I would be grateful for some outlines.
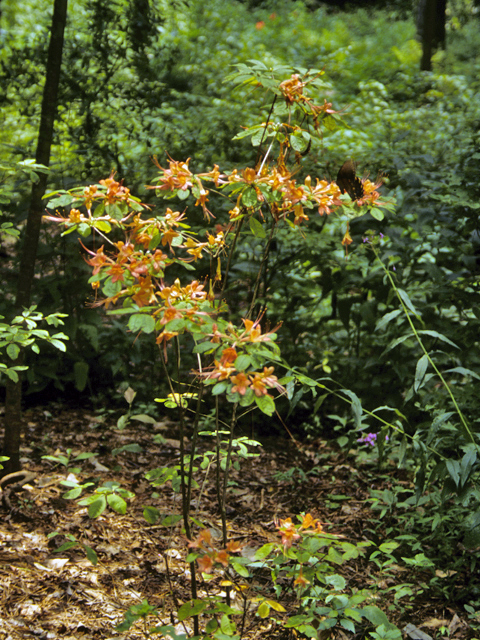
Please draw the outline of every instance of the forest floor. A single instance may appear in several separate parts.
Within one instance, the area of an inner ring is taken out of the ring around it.
[[[32,639],[76,639],[145,638],[140,620],[127,632],[117,632],[114,627],[123,621],[125,610],[147,598],[160,614],[149,626],[172,623],[179,604],[190,600],[188,568],[184,561],[189,548],[179,526],[170,527],[148,524],[142,514],[146,505],[157,507],[163,515],[181,513],[180,495],[173,493],[170,483],[154,490],[144,477],[147,470],[178,463],[180,446],[178,428],[168,419],[151,424],[131,421],[124,430],[117,430],[114,419],[99,419],[89,411],[53,405],[28,410],[25,415],[27,425],[22,448],[22,468],[37,474],[23,489],[8,495],[9,505],[0,505],[0,640]],[[265,438],[255,457],[240,461],[240,470],[231,469],[232,485],[227,513],[230,537],[253,549],[278,539],[277,521],[307,511],[324,523],[324,529],[356,543],[377,534],[377,543],[383,542],[378,512],[370,510],[369,489],[388,489],[388,477],[399,470],[376,472],[373,466],[345,456],[331,443],[320,441],[301,446],[286,437]],[[347,579],[349,589],[370,589],[389,618],[403,630],[409,624],[407,638],[474,638],[462,606],[448,602],[428,586],[433,573],[392,565],[387,571],[359,558],[338,569]],[[108,509],[94,521],[88,517],[87,508],[62,497],[66,490],[59,483],[69,475],[70,469],[40,458],[44,455],[65,455],[70,448],[72,457],[85,452],[96,452],[96,457],[69,466],[82,468],[75,474],[80,483],[92,479],[120,482],[122,488],[136,492],[124,516]],[[222,533],[212,471],[196,516],[214,535]],[[287,634],[270,619],[253,615],[241,634],[244,639],[299,637]],[[80,545],[56,554],[67,533],[95,550],[99,563],[91,565]],[[412,589],[393,608],[393,585],[411,583]],[[352,635],[336,628],[320,637],[344,640]],[[142,452],[113,451],[131,444],[139,444]],[[281,621],[282,614],[272,611],[272,616]],[[55,531],[63,535],[48,538]],[[458,576],[460,585],[466,576]]]

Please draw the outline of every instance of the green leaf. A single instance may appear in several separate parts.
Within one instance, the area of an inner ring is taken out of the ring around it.
[[[88,514],[90,518],[94,519],[100,516],[104,511],[106,507],[106,501],[105,496],[102,495],[95,499],[90,505],[88,509]]]
[[[236,358],[236,359],[234,363],[234,366],[237,371],[244,371],[250,366],[251,366],[252,361],[250,356],[246,355],[241,355]]]
[[[390,628],[392,626],[389,622],[386,614],[377,607],[373,605],[367,605],[362,608],[362,615],[369,620],[372,624],[377,626],[383,624]]]
[[[199,599],[197,599],[192,601],[185,603],[179,608],[178,613],[178,619],[180,622],[188,618],[199,614],[207,608],[207,603]]]
[[[104,220],[94,220],[92,226],[97,229],[106,233],[110,232],[112,228],[109,222]]]
[[[155,319],[151,316],[141,313],[143,314],[135,314],[130,317],[128,324],[129,329],[134,332],[142,331],[147,334],[152,333],[155,329]]]
[[[257,613],[260,618],[267,618],[270,612],[270,608],[268,604],[266,602],[262,602],[258,608]]]
[[[457,487],[459,486],[460,478],[460,464],[457,460],[451,459],[446,459],[446,466],[449,473],[454,482]]]
[[[262,412],[269,416],[273,415],[275,411],[275,403],[273,398],[267,394],[259,397],[255,395],[255,402]]]
[[[384,315],[378,322],[375,328],[375,332],[382,329],[393,320],[401,314],[402,314],[402,310],[398,309],[395,310]]]
[[[109,505],[113,510],[122,515],[126,514],[127,503],[123,498],[116,494],[108,494],[107,497],[107,501]]]
[[[255,560],[262,560],[269,556],[273,549],[277,546],[273,543],[268,543],[263,545],[263,546],[256,550],[255,555]]]
[[[397,292],[404,304],[411,312],[417,316],[418,316],[418,313],[415,308],[408,295],[403,289],[397,288]]]
[[[234,560],[231,560],[231,565],[236,572],[241,576],[246,578],[250,576],[248,569]]]
[[[111,453],[113,457],[123,452],[138,453],[139,453],[143,452],[143,448],[137,443],[132,443],[118,448],[114,448]]]
[[[457,349],[459,349],[459,347],[454,343],[443,335],[435,331],[431,330],[420,330],[419,329],[418,334],[423,335],[428,335],[432,337],[436,338],[452,346]]]
[[[87,545],[84,544],[82,545],[85,551],[87,557],[90,562],[95,566],[98,562],[98,558],[96,553],[92,548]]]
[[[63,494],[62,497],[65,499],[75,499],[81,495],[82,491],[82,487],[78,486]]]
[[[153,507],[148,506],[146,507],[145,507],[143,511],[143,515],[147,522],[152,525],[156,524],[160,516],[160,514],[159,510]]]
[[[224,380],[222,381],[217,383],[213,386],[212,391],[212,395],[216,396],[222,394],[227,389],[229,385],[229,381],[228,380]]]
[[[78,541],[74,540],[76,541],[70,541],[66,542],[53,552],[57,553],[60,553],[76,546],[79,544]]]
[[[384,543],[382,543],[379,547],[380,551],[384,552],[382,553],[390,554],[394,551],[400,546],[398,542],[392,541],[388,541]]]
[[[11,360],[15,360],[18,356],[20,352],[20,349],[18,345],[14,343],[10,343],[7,347],[6,351]]]
[[[63,352],[66,352],[66,345],[62,342],[59,340],[53,338],[49,340],[50,344],[59,350]]]
[[[223,633],[226,634],[231,637],[235,632],[236,631],[236,627],[234,621],[233,623],[225,613],[221,618],[220,623],[220,627]]]
[[[16,371],[11,369],[8,369],[2,372],[5,373],[9,379],[16,383],[17,382],[19,381],[19,377]]]
[[[130,416],[131,421],[132,420],[136,420],[146,424],[155,424],[156,420],[152,417],[148,415],[144,414],[137,414]]]
[[[381,222],[384,218],[384,212],[380,209],[376,207],[371,207],[368,211],[372,217]]]
[[[361,403],[357,395],[352,391],[347,389],[343,389],[342,392],[346,394],[351,400],[351,407],[354,419],[355,428],[361,427],[361,418],[363,411]]]
[[[346,619],[341,619],[340,621],[340,625],[348,631],[352,633],[355,633],[355,627],[354,623],[350,620]]]
[[[480,380],[480,375],[469,369],[459,366],[460,367],[455,367],[451,369],[446,370],[445,373],[457,373],[464,376],[470,376]]]
[[[337,574],[333,574],[335,575],[325,576],[326,583],[332,585],[335,590],[341,591],[345,589],[346,583],[346,579],[341,576]]]
[[[264,228],[262,224],[255,218],[251,215],[249,222],[250,229],[253,235],[258,238],[263,239],[266,237],[266,233]]]
[[[417,363],[414,384],[414,391],[417,392],[423,385],[425,381],[425,375],[429,362],[428,356],[425,353],[418,361]]]

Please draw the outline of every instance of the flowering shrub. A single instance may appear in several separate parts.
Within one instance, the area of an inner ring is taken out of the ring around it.
[[[348,220],[368,212],[381,220],[381,207],[391,208],[391,203],[380,203],[377,182],[354,177],[355,191],[323,178],[297,175],[303,154],[308,153],[314,138],[343,125],[341,117],[326,100],[317,102],[323,71],[297,72],[285,68],[267,69],[261,62],[253,62],[250,68],[240,64],[232,79],[274,94],[268,119],[241,132],[235,139],[249,137],[258,154],[254,166],[223,171],[216,164],[209,172],[193,173],[189,159],[178,161],[170,158],[164,167],[154,158],[159,175],[150,187],[160,198],[185,202],[189,199],[204,212],[205,228],[199,235],[191,228],[186,211],[168,207],[155,213],[112,175],[94,185],[53,194],[48,207],[57,211],[46,219],[64,227],[64,235],[76,231],[84,238],[93,233],[103,241],[99,247],[84,248],[92,273],[89,281],[95,293],[95,306],[103,306],[109,314],[128,315],[128,329],[137,334],[154,334],[170,390],[164,406],[178,408],[180,431],[180,465],[151,471],[146,475],[155,487],[169,482],[182,493],[183,527],[192,552],[187,558],[192,578],[192,601],[179,607],[178,620],[194,617],[194,634],[199,635],[199,613],[222,614],[219,631],[216,616],[204,626],[209,637],[235,636],[235,627],[228,616],[238,613],[230,608],[230,593],[220,605],[220,597],[197,599],[196,563],[204,576],[218,569],[225,572],[234,592],[246,605],[255,602],[260,619],[285,609],[272,595],[282,593],[285,576],[297,597],[301,617],[286,624],[314,638],[318,631],[340,624],[349,631],[363,615],[355,606],[366,598],[342,596],[346,581],[331,572],[331,562],[339,564],[360,554],[362,545],[356,547],[325,533],[318,521],[307,515],[295,526],[289,517],[278,524],[281,542],[267,544],[256,552],[254,561],[234,555],[242,551],[238,544],[228,540],[225,507],[238,407],[258,407],[264,414],[273,415],[279,395],[292,397],[294,381],[311,386],[316,383],[293,371],[281,358],[276,336],[281,325],[261,327],[266,310],[259,303],[262,281],[273,239],[281,227],[298,234],[312,213],[325,216],[341,211]],[[200,524],[190,516],[191,492],[197,486],[193,478],[202,396],[207,389],[215,397],[222,395],[233,407],[228,442],[223,450],[216,403],[216,487],[223,532],[222,549],[217,549],[208,530],[200,530],[196,538],[192,530]],[[262,259],[238,323],[224,300],[240,234],[248,234],[262,245]],[[273,594],[247,596],[248,585],[240,582],[261,566],[270,568]],[[188,380],[180,380],[181,342],[190,346],[197,363]],[[202,281],[198,276],[186,281],[178,276],[178,266],[192,272],[202,260],[209,260],[209,276]],[[191,452],[184,452],[184,417],[195,401]],[[152,612],[147,602],[129,612],[122,629]],[[152,508],[145,508],[146,519],[153,522],[159,514]],[[177,637],[171,628],[162,627],[154,631]],[[352,242],[347,228],[342,243],[346,248]],[[99,504],[96,496],[83,499],[84,504]],[[278,367],[286,367],[289,375],[278,378]],[[168,348],[174,346],[173,375],[172,358]]]

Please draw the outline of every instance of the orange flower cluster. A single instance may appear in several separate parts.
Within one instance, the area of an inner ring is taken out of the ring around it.
[[[223,334],[218,331],[217,325],[213,325],[213,330],[210,342],[232,341],[232,346],[223,349],[219,360],[215,359],[212,371],[197,374],[203,376],[205,380],[219,381],[228,380],[232,383],[231,392],[244,396],[249,388],[258,397],[268,395],[268,389],[275,388],[281,393],[285,393],[285,388],[278,382],[278,378],[273,373],[275,367],[266,367],[260,372],[252,371],[246,372],[237,370],[235,366],[236,359],[240,355],[235,347],[240,344],[271,341],[273,332],[262,335],[259,321],[243,320],[245,327],[243,332],[235,333],[233,327],[231,335]]]
[[[323,528],[320,522],[312,517],[308,512],[307,514],[303,516],[303,520],[299,526],[294,524],[293,523],[290,517],[284,520],[280,519],[280,523],[277,527],[281,536],[284,549],[290,548],[295,540],[299,540],[301,537],[300,531],[308,529],[313,529],[314,533],[318,534],[323,533]]]
[[[311,177],[307,176],[304,184],[298,183],[292,176],[291,172],[284,166],[270,168],[264,167],[259,175],[253,168],[245,168],[240,175],[235,169],[228,177],[228,182],[233,183],[244,183],[252,186],[256,189],[258,202],[262,202],[264,197],[258,185],[267,185],[270,191],[281,194],[282,199],[275,204],[276,218],[284,217],[293,211],[294,215],[294,224],[298,225],[309,217],[304,213],[304,205],[308,202],[312,202],[318,205],[318,211],[320,215],[331,213],[334,208],[343,205],[340,199],[341,191],[335,182],[330,183],[324,180],[318,180],[313,188]],[[231,219],[234,220],[242,213],[238,204],[230,212]]]
[[[235,541],[230,541],[227,545],[225,549],[219,551],[215,549],[212,537],[210,530],[206,529],[200,532],[196,539],[188,543],[188,548],[195,548],[208,552],[196,560],[202,573],[211,573],[215,563],[219,563],[224,567],[228,567],[230,554],[237,553],[242,549],[242,545]]]

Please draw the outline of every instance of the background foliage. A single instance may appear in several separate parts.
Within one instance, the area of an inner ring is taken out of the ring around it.
[[[260,93],[223,82],[232,65],[254,59],[268,65],[326,68],[326,95],[351,128],[328,131],[303,162],[304,173],[332,179],[345,158],[352,157],[370,174],[385,173],[388,190],[397,197],[397,213],[380,222],[367,215],[351,224],[353,243],[347,260],[339,240],[345,229],[345,220],[312,220],[307,234],[277,238],[263,290],[270,323],[284,319],[280,338],[283,357],[316,378],[328,376],[355,393],[369,411],[384,405],[403,413],[402,427],[411,437],[408,463],[401,449],[407,446],[392,434],[389,444],[393,460],[420,467],[419,487],[441,460],[426,455],[421,443],[428,442],[449,459],[463,459],[468,447],[451,420],[448,394],[435,377],[425,376],[421,385],[414,385],[421,349],[413,338],[389,348],[407,329],[402,314],[379,327],[380,318],[398,306],[384,271],[363,238],[373,230],[385,236],[377,249],[418,312],[419,327],[447,337],[454,345],[427,335],[425,345],[443,372],[475,434],[478,430],[480,232],[478,210],[480,96],[478,66],[478,18],[467,1],[449,5],[448,48],[436,55],[433,74],[419,74],[420,49],[415,39],[414,12],[401,4],[386,9],[362,8],[343,13],[290,1],[256,7],[238,2],[168,2],[87,0],[70,5],[60,103],[50,178],[52,191],[97,181],[114,170],[147,204],[153,197],[143,186],[155,172],[150,156],[190,159],[196,173],[219,163],[225,170],[239,164],[252,166],[256,155],[247,139],[231,142],[242,126],[253,125],[259,109],[268,116]],[[94,398],[127,381],[148,401],[161,385],[155,347],[125,335],[123,321],[103,317],[84,304],[92,295],[86,284],[89,272],[73,234],[62,237],[46,226],[40,247],[35,303],[43,313],[66,312],[67,353],[37,358],[28,371],[31,392],[53,387]],[[3,172],[2,221],[21,228],[26,215],[31,175],[12,171],[16,163],[34,155],[51,8],[50,0],[22,3],[3,0],[0,60],[0,163]],[[347,437],[354,422],[347,406],[335,399],[299,390],[288,423],[296,435]],[[241,258],[234,266],[233,278],[239,309],[249,290],[251,274],[257,271],[261,252],[250,236],[241,241]],[[475,460],[466,474],[473,481],[455,508],[463,512],[465,542],[476,543],[479,520]],[[16,237],[3,238],[5,296],[0,303],[0,314],[8,318],[15,283]],[[444,517],[433,526],[428,517],[423,524],[431,539],[451,539],[445,554],[455,547],[457,538],[450,537],[455,520]],[[449,497],[464,489],[447,485],[438,503],[446,512]],[[374,427],[364,417],[363,428]],[[398,526],[413,526],[400,518]]]

